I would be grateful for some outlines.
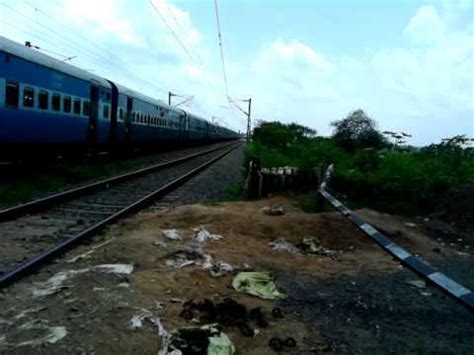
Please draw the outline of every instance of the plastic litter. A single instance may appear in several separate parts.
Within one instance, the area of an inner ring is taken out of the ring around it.
[[[233,267],[229,264],[224,262],[214,261],[212,263],[204,265],[204,269],[209,271],[210,275],[214,277],[219,277],[229,273],[231,273],[234,271]]]
[[[162,232],[166,240],[173,241],[181,241],[182,239],[180,232],[176,229],[169,229],[167,230],[163,230]]]
[[[232,343],[228,337],[225,333],[221,332],[219,336],[213,336],[209,338],[209,345],[207,351],[207,355],[230,355],[235,353],[235,348]]]
[[[169,343],[167,352],[160,352],[160,355],[181,354],[196,354],[219,355],[231,355],[235,354],[235,348],[234,346],[226,334],[222,332],[217,324],[211,324],[202,326],[180,328],[170,334]],[[173,352],[168,352],[169,349]]]
[[[133,330],[137,330],[143,326],[143,322],[146,320],[154,327],[158,329],[158,334],[160,338],[161,342],[161,347],[159,355],[172,355],[170,354],[176,355],[180,353],[172,353],[168,352],[169,343],[170,339],[170,333],[166,330],[161,322],[160,318],[154,316],[151,312],[146,309],[140,309],[141,313],[134,315],[130,321],[130,328]]]
[[[233,268],[230,264],[223,262],[219,261],[215,261],[211,255],[205,252],[199,247],[188,247],[188,248],[174,252],[169,254],[170,258],[166,260],[165,264],[170,267],[181,269],[187,266],[194,265],[202,266],[203,269],[209,272],[212,276],[217,277],[221,276],[225,274],[233,272]]]
[[[93,271],[97,271],[101,272],[130,275],[133,271],[133,265],[125,264],[104,264],[89,268],[74,270],[70,270],[58,272],[46,281],[41,283],[37,283],[35,287],[32,292],[34,297],[42,297],[54,294],[62,290],[62,289],[70,287],[63,285],[65,281],[77,275]]]
[[[196,261],[184,259],[179,258],[177,259],[170,259],[166,260],[166,266],[174,268],[179,269],[183,268],[187,266],[194,265]]]
[[[298,248],[293,245],[289,243],[283,238],[278,238],[274,241],[269,243],[273,250],[282,251],[289,253],[296,253],[300,251]]]
[[[409,280],[404,282],[408,284],[409,285],[414,286],[414,287],[422,289],[426,288],[426,283],[424,281],[420,280]]]
[[[261,209],[261,210],[264,214],[272,216],[277,216],[284,215],[285,212],[282,206],[266,206]]]
[[[103,265],[98,265],[93,268],[96,270],[98,270],[109,273],[122,274],[128,275],[132,273],[134,268],[133,265],[127,264],[101,264]]]
[[[276,286],[274,276],[269,272],[241,272],[235,276],[232,282],[232,286],[239,292],[243,292],[265,299],[281,299],[285,297],[281,292],[279,292]]]
[[[202,244],[209,240],[215,240],[213,241],[219,240],[223,238],[221,235],[213,234],[201,226],[197,227],[192,230],[196,232],[196,236],[195,239],[197,243]]]
[[[47,343],[52,344],[56,343],[67,335],[67,331],[65,327],[61,326],[51,327],[46,327],[43,326],[38,328],[33,327],[28,329],[39,329],[48,331],[45,336],[31,340],[21,342],[16,345],[16,347],[29,346],[38,346],[43,345]]]
[[[329,257],[334,260],[337,260],[337,253],[323,246],[318,238],[314,237],[305,237],[302,242],[297,245],[298,248],[302,251],[309,254],[315,254]]]

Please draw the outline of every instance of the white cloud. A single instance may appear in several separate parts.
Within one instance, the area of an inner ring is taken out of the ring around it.
[[[265,71],[274,66],[281,67],[280,71],[284,72],[288,70],[297,71],[312,76],[326,76],[330,75],[333,69],[331,63],[325,58],[314,50],[309,46],[297,40],[293,40],[285,42],[281,39],[277,39],[268,46],[263,48],[257,57],[253,65],[254,69],[259,72]]]
[[[122,14],[120,10],[124,5],[123,0],[83,0],[79,1],[75,0],[64,0],[56,9],[55,17],[60,18],[65,18],[80,27],[95,31],[95,36],[107,34],[115,36],[128,45],[137,46],[144,45],[144,41],[142,37],[134,31],[133,26],[126,14]]]
[[[381,127],[396,130],[409,130],[415,135],[412,143],[417,144],[433,142],[447,136],[464,133],[474,135],[474,38],[472,28],[461,27],[448,21],[447,14],[431,6],[422,6],[408,22],[402,34],[406,40],[405,44],[397,48],[387,46],[370,50],[360,55],[348,57],[328,56],[297,40],[285,41],[278,39],[263,48],[253,64],[252,84],[257,98],[256,102],[263,101],[263,106],[256,108],[256,114],[263,118],[272,119],[297,120],[318,129],[321,133],[329,133],[328,122],[342,118],[348,111],[361,107],[379,121]]]
[[[404,30],[404,33],[411,39],[420,44],[429,44],[442,39],[445,33],[445,23],[434,6],[422,6],[415,15],[415,16],[411,18]]]

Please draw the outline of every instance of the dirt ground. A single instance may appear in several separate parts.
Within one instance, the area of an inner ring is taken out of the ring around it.
[[[180,316],[184,302],[210,300],[216,303],[230,297],[249,308],[261,307],[268,322],[268,327],[251,326],[259,331],[252,337],[245,336],[235,327],[223,327],[239,354],[275,354],[269,343],[270,339],[292,337],[298,342],[295,348],[283,348],[282,353],[306,354],[323,352],[340,353],[474,353],[474,315],[431,286],[420,283],[417,276],[403,268],[339,214],[334,212],[311,214],[302,212],[294,199],[274,197],[261,201],[191,205],[142,213],[109,230],[90,244],[81,246],[53,264],[9,288],[1,294],[0,333],[0,353],[143,354],[158,354],[161,344],[156,325],[146,321],[136,329],[132,329],[131,320],[135,315],[146,314],[159,318],[166,330],[170,331],[182,326],[196,324],[196,320],[187,320]],[[402,246],[438,267],[448,269],[457,280],[469,287],[474,287],[474,257],[469,253],[451,249],[424,235],[420,228],[403,218],[361,209],[360,214]],[[183,250],[193,244],[196,232],[191,229],[200,226],[224,238],[218,240],[208,240],[202,249],[214,259],[230,264],[235,271],[216,278],[197,264],[174,269],[166,264],[175,251]],[[265,300],[235,291],[230,284],[238,271],[271,271],[275,275],[278,289],[287,296],[282,300]],[[337,257],[286,252],[272,249],[271,242],[280,237],[295,245],[305,237],[318,237],[324,247],[336,253]],[[262,207],[280,204],[286,210],[283,216],[270,216],[263,213]],[[164,241],[163,229],[179,229],[183,237],[182,241]],[[284,318],[273,318],[271,310],[278,306],[282,310]],[[126,273],[126,266],[133,266],[133,272]]]

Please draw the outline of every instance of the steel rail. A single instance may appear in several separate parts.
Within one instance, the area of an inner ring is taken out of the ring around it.
[[[190,154],[180,158],[168,161],[112,177],[108,178],[82,186],[54,194],[19,205],[8,208],[0,211],[0,222],[4,222],[10,220],[47,208],[59,203],[91,192],[102,188],[138,177],[151,172],[175,165],[188,160],[225,148],[227,145],[223,147],[222,146],[214,148],[201,152]],[[233,142],[228,145],[234,144]]]
[[[0,289],[5,287],[11,284],[17,280],[40,267],[44,264],[65,252],[84,240],[94,235],[103,230],[106,226],[139,210],[144,208],[156,199],[161,196],[176,188],[189,179],[228,154],[241,145],[240,142],[236,144],[232,144],[230,148],[226,150],[222,153],[191,170],[170,182],[162,186],[139,200],[74,236],[60,243],[37,256],[19,265],[12,270],[0,276]],[[226,148],[221,147],[218,149],[212,149],[207,153]],[[193,155],[198,156],[203,154]]]

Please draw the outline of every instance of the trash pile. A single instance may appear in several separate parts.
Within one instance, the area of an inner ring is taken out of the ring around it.
[[[204,244],[209,240],[221,240],[223,237],[219,235],[213,234],[201,226],[192,229],[196,234],[194,238],[194,242],[189,246],[184,249],[173,252],[167,255],[167,259],[165,263],[168,267],[180,269],[192,265],[200,266],[214,277],[218,277],[233,272],[233,267],[229,264],[222,261],[214,260],[210,254],[203,251]],[[162,231],[167,241],[179,241],[183,240],[179,230],[172,229]],[[154,245],[160,245],[164,242],[158,241]]]
[[[211,255],[203,251],[201,247],[187,247],[187,248],[173,252],[167,255],[166,266],[179,269],[193,265],[200,266],[214,277],[218,277],[233,272],[233,268],[230,264],[220,261],[214,260]]]
[[[157,328],[162,342],[161,355],[200,354],[231,355],[235,353],[235,348],[227,335],[223,332],[223,328],[236,328],[244,337],[255,337],[260,333],[260,329],[269,327],[269,318],[276,320],[284,317],[281,308],[275,307],[267,315],[261,306],[249,309],[244,305],[231,298],[225,298],[219,301],[214,301],[207,299],[197,302],[191,300],[184,302],[179,316],[194,325],[181,327],[169,333],[165,331],[158,318],[146,312],[142,312],[132,319],[132,328],[136,329],[145,320]],[[224,239],[219,235],[213,234],[202,227],[192,229],[194,233],[190,244],[180,249],[167,254],[165,264],[169,267],[179,269],[191,266],[198,266],[207,271],[215,277],[233,273],[234,269],[230,264],[215,260],[213,256],[203,250],[206,242]],[[286,296],[277,289],[274,275],[267,271],[243,271],[236,274],[232,281],[232,286],[237,292],[244,293],[267,300],[279,300]],[[296,341],[292,338],[279,339],[273,337],[268,345],[274,350],[296,347]],[[158,243],[176,242],[184,240],[179,230],[175,229],[163,230],[165,240]],[[301,252],[299,248],[288,243],[281,239],[274,246],[286,245],[282,250],[290,249],[294,252]],[[277,210],[270,213],[281,213]]]
[[[311,254],[329,257],[334,260],[337,260],[338,258],[337,252],[329,249],[323,246],[318,238],[314,237],[305,237],[301,242],[296,245],[287,242],[284,238],[280,237],[273,241],[269,243],[273,250],[281,251],[289,253],[297,253],[301,252],[307,254]]]

